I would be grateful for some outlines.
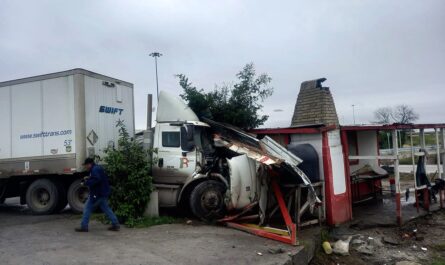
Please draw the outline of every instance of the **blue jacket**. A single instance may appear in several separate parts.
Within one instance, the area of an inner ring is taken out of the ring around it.
[[[107,197],[110,195],[111,191],[108,178],[102,166],[94,164],[90,172],[90,177],[86,180],[85,185],[89,186],[90,195],[94,197]]]

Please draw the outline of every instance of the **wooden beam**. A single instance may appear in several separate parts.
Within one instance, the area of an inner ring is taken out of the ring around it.
[[[424,129],[422,129],[424,128],[420,129],[419,133],[419,137],[420,145],[422,149],[425,149],[425,138]]]
[[[374,156],[370,155],[368,156],[349,156],[348,159],[351,160],[373,160],[377,159],[384,160],[396,160],[397,158],[397,156],[391,155],[376,155]]]
[[[438,129],[434,129],[435,131],[436,149],[437,154],[436,155],[437,166],[438,174],[439,178],[442,178],[441,169],[441,161],[440,146],[439,135],[439,131]]]
[[[392,132],[393,148],[393,155],[397,157],[398,158],[394,160],[394,174],[396,190],[395,202],[396,204],[396,212],[397,224],[402,225],[401,203],[400,198],[401,198],[400,193],[400,176],[399,171],[398,146],[398,134],[397,130],[393,130]]]
[[[415,177],[416,168],[415,161],[415,149],[413,143],[413,138],[412,129],[410,132],[410,136],[411,152],[412,168],[413,168],[414,182],[416,178]]]
[[[441,128],[440,131],[440,136],[442,144],[442,148],[445,149],[445,132],[444,128]],[[441,158],[442,164],[443,174],[442,178],[445,178],[445,154],[443,153],[441,154],[442,160]]]

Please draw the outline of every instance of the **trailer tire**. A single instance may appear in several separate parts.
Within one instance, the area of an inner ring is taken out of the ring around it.
[[[5,198],[0,198],[0,204],[4,204],[5,200]]]
[[[66,207],[68,203],[67,198],[67,192],[66,187],[63,183],[59,181],[55,181],[56,186],[59,193],[59,198],[57,206],[55,210],[55,212],[61,212]]]
[[[81,184],[81,180],[79,179],[71,183],[71,185],[69,186],[67,195],[68,203],[71,209],[74,213],[82,213],[84,206],[85,203],[88,197],[88,188],[85,186]]]
[[[223,217],[225,213],[225,209],[224,196],[226,189],[225,185],[218,181],[212,180],[208,180],[200,183],[192,190],[189,203],[192,212],[195,216],[204,221],[212,221]]]
[[[26,192],[26,202],[28,206],[34,214],[41,215],[49,214],[54,213],[56,209],[60,198],[58,189],[55,183],[48,179],[38,179],[31,183],[28,188]]]

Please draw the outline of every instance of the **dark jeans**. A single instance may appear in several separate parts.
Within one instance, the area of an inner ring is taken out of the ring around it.
[[[108,218],[114,226],[119,226],[119,223],[116,216],[108,205],[107,201],[108,197],[100,197],[94,198],[88,197],[83,210],[83,214],[81,223],[81,227],[87,229],[91,213],[98,207],[99,207]]]

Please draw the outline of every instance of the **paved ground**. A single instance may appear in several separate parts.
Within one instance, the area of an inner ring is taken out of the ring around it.
[[[80,217],[69,213],[46,216],[32,216],[26,208],[15,205],[16,200],[7,200],[6,205],[0,205],[0,264],[5,265],[14,264],[40,265],[87,264],[117,264],[121,265],[146,264],[292,264],[292,258],[295,264],[304,264],[303,259],[297,254],[302,247],[294,247],[261,238],[239,231],[223,227],[203,225],[190,225],[182,224],[162,225],[144,229],[129,229],[123,228],[121,232],[108,232],[105,226],[97,222],[91,222],[89,233],[74,233],[73,228],[78,225]],[[268,251],[282,249],[284,253],[272,254]]]

